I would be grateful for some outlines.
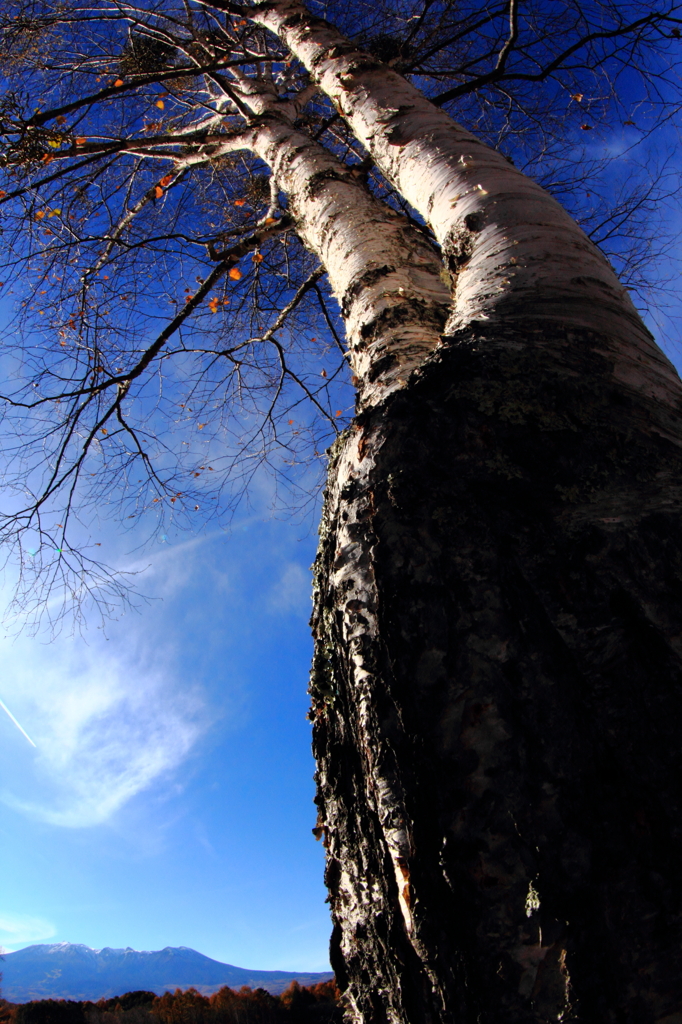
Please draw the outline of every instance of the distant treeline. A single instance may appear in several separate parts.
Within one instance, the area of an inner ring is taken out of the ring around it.
[[[236,990],[225,987],[207,997],[192,988],[158,996],[154,992],[137,991],[97,1002],[48,999],[17,1004],[0,1001],[0,1024],[341,1024],[343,1015],[339,1002],[339,993],[334,980],[304,987],[294,981],[282,994],[275,996],[260,988],[253,990],[247,987]]]

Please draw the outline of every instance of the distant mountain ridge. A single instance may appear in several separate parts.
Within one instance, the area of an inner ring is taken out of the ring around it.
[[[310,985],[333,978],[332,972],[312,973],[248,970],[214,960],[188,947],[167,947],[158,951],[138,951],[131,948],[94,950],[85,945],[62,942],[49,945],[35,945],[4,955],[0,968],[3,976],[2,994],[10,1003],[53,998],[95,1001],[100,998],[109,998],[129,991],[146,990],[160,993],[193,987],[206,996],[226,985],[236,989],[244,985],[254,988],[261,987],[274,994],[281,993],[294,979],[303,985]]]

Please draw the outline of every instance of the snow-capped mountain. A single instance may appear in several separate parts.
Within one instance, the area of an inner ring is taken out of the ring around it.
[[[303,973],[249,970],[218,962],[188,947],[167,947],[159,951],[138,951],[131,948],[121,949],[106,948],[94,950],[84,944],[60,943],[35,945],[4,955],[0,968],[3,976],[2,995],[11,1002],[24,1002],[37,999],[60,998],[79,1000],[95,1000],[137,990],[153,991],[159,994],[179,988],[194,987],[204,994],[209,994],[226,985],[235,988],[245,985],[264,988],[274,994],[281,992],[295,979],[304,985],[331,979],[332,973]]]

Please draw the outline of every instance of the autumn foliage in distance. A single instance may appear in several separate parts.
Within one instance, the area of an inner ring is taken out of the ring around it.
[[[275,996],[260,988],[253,990],[247,987],[236,990],[224,987],[208,997],[192,988],[158,996],[151,992],[138,991],[99,1001],[42,1000],[19,1004],[0,1001],[0,1024],[340,1024],[342,1017],[338,988],[333,980],[302,988],[295,980],[282,994]]]

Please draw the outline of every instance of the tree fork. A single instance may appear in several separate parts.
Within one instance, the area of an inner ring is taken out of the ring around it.
[[[415,227],[403,216],[375,198],[359,179],[356,169],[348,168],[321,146],[283,120],[270,119],[253,133],[253,150],[270,166],[279,186],[287,193],[299,236],[323,263],[344,318],[350,363],[358,393],[358,404],[364,407],[377,403],[393,390],[404,386],[411,373],[439,343],[447,317],[449,295],[438,254]]]
[[[439,109],[408,80],[361,49],[328,23],[313,16],[299,0],[265,0],[248,9],[247,17],[278,35],[330,99],[385,176],[433,230],[452,279],[452,306],[447,333],[463,330],[480,321],[510,322],[548,321],[599,332],[610,340],[614,376],[674,406],[680,399],[679,376],[653,340],[604,255],[549,193]]]
[[[311,683],[321,829],[327,846],[327,875],[333,919],[332,962],[354,1018],[363,1022],[527,1024],[563,1019],[595,1024],[678,1024],[682,1017],[682,759],[678,737],[682,729],[682,532],[680,521],[682,431],[670,421],[669,410],[614,379],[602,336],[534,322],[531,329],[479,327],[448,338],[402,390],[360,415],[334,448],[322,522],[313,621],[316,648]]]

